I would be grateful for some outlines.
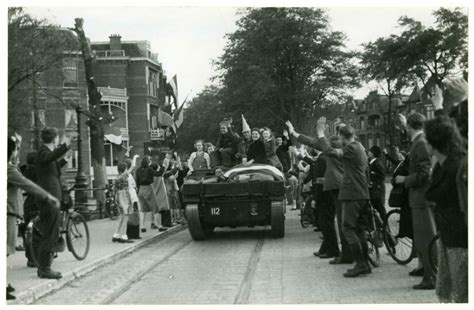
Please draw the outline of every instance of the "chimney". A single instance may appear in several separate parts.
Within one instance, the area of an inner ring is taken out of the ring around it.
[[[113,34],[109,36],[109,40],[110,40],[109,46],[110,50],[122,50],[121,41],[121,36],[118,34]]]

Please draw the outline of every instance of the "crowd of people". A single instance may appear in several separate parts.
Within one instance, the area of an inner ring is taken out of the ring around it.
[[[377,210],[383,221],[387,216],[385,197],[386,164],[382,161],[382,157],[392,164],[392,190],[389,201],[389,206],[401,208],[400,234],[412,238],[418,260],[418,267],[410,272],[410,276],[419,276],[423,279],[413,289],[435,289],[441,302],[467,302],[467,83],[461,79],[446,82],[452,93],[458,93],[458,100],[447,112],[443,105],[443,92],[436,86],[432,99],[436,117],[428,121],[421,113],[412,113],[406,118],[400,114],[400,127],[409,141],[409,148],[402,152],[398,147],[391,153],[374,145],[367,151],[357,138],[354,127],[341,123],[337,126],[335,135],[326,138],[326,119],[322,116],[317,123],[317,137],[309,137],[297,132],[290,120],[285,123],[287,130],[277,137],[269,127],[251,129],[242,115],[242,137],[232,130],[232,120],[225,120],[220,125],[220,134],[216,144],[199,140],[194,143],[195,151],[184,162],[176,152],[171,151],[162,159],[155,162],[146,154],[137,165],[138,155],[118,163],[118,174],[114,181],[115,195],[121,216],[111,242],[127,243],[140,236],[130,237],[126,230],[132,216],[138,217],[137,225],[140,232],[147,232],[146,219],[150,213],[150,228],[162,231],[184,220],[182,197],[182,187],[186,179],[196,171],[214,169],[217,177],[222,177],[223,171],[237,165],[268,164],[280,170],[285,175],[286,199],[291,209],[300,209],[304,206],[314,211],[312,215],[317,230],[321,230],[323,242],[314,255],[322,259],[330,259],[329,264],[356,264],[344,273],[344,278],[371,274],[365,230],[371,213],[370,206]],[[37,266],[31,259],[31,253],[26,253],[28,266],[38,268],[38,277],[59,279],[62,274],[50,269],[59,235],[59,202],[62,198],[60,178],[61,168],[70,156],[68,138],[60,144],[57,131],[52,128],[44,128],[41,134],[43,145],[38,152],[30,154],[23,176],[16,167],[21,138],[17,134],[8,137],[8,254],[14,253],[16,244],[16,221],[22,207],[19,201],[20,189],[26,191],[28,198],[25,204],[25,216],[39,210],[43,232]],[[437,277],[428,259],[428,244],[438,231],[440,235],[439,264]]]

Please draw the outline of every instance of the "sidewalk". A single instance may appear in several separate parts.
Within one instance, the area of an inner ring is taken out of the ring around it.
[[[91,239],[89,253],[85,260],[81,261],[76,260],[72,254],[67,249],[63,252],[58,254],[58,256],[53,263],[53,269],[62,273],[63,278],[59,280],[40,279],[36,276],[37,268],[30,268],[26,266],[25,251],[17,252],[7,258],[7,282],[17,289],[14,293],[17,299],[11,302],[14,304],[28,304],[82,276],[101,266],[112,262],[154,241],[165,237],[171,233],[179,231],[185,228],[184,224],[170,228],[165,232],[158,232],[158,230],[151,230],[147,222],[147,232],[140,235],[142,239],[137,240],[133,243],[112,243],[111,238],[119,222],[108,219],[88,221],[88,225]]]

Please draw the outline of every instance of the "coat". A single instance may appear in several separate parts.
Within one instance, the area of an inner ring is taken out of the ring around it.
[[[282,168],[282,165],[277,155],[276,154],[276,145],[274,137],[264,141],[266,154],[267,162],[267,164],[271,165],[277,168]]]
[[[267,164],[267,162],[265,146],[264,142],[262,140],[258,140],[251,143],[248,149],[247,158],[248,162],[249,161],[253,159],[255,164],[256,163],[263,164]]]
[[[456,181],[457,174],[463,158],[463,154],[453,154],[448,156],[441,166],[438,162],[434,167],[431,181],[426,193],[426,199],[436,203],[435,213],[436,223],[440,233],[441,240],[444,246],[449,247],[458,247],[467,248],[468,242],[468,234],[467,225],[464,219],[464,214],[461,208]]]
[[[377,196],[382,195],[383,199],[385,199],[385,170],[380,160],[381,159],[376,158],[373,162],[369,162],[370,174],[370,178],[369,189],[371,196]]]
[[[343,179],[344,169],[342,159],[334,156],[327,156],[327,152],[323,152],[326,158],[326,168],[324,176],[323,189],[325,191],[334,190],[339,189]],[[322,151],[322,148],[327,148],[328,145],[326,143],[323,139],[315,139],[302,135],[300,135],[297,140],[301,143],[312,147]]]
[[[39,151],[36,164],[36,168],[37,184],[59,200],[60,202],[62,199],[61,169],[67,162],[67,161],[63,159],[58,159],[62,156],[67,152],[69,148],[64,143],[52,151],[46,146],[42,145]]]
[[[428,208],[428,204],[425,195],[429,185],[429,177],[431,165],[431,158],[426,139],[424,133],[417,136],[410,147],[409,156],[409,166],[408,175],[405,179],[404,183],[405,187],[409,189],[409,202],[410,208]]]

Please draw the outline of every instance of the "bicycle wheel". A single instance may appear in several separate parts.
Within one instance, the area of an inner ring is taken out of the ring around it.
[[[68,219],[66,235],[66,239],[68,248],[76,259],[81,260],[85,259],[88,253],[90,244],[90,239],[88,227],[86,222],[83,216],[78,213],[73,213]]]
[[[303,205],[300,210],[300,221],[301,225],[303,228],[307,228],[310,224],[311,221],[310,220],[307,214],[306,207],[307,206]]]
[[[107,198],[105,202],[105,206],[104,210],[109,219],[114,220],[115,220],[118,218],[119,214],[118,206],[113,198]]]
[[[39,229],[38,224],[39,220],[39,216],[38,216],[34,218],[28,223],[25,233],[25,241],[30,257],[31,260],[38,266],[39,266],[38,262],[39,254],[39,244],[41,240],[42,236],[42,234]]]
[[[384,233],[384,242],[386,246],[387,250],[389,254],[397,263],[401,265],[405,265],[409,263],[413,260],[414,256],[413,249],[413,243],[411,238],[405,237],[399,237],[400,225],[400,209],[394,209],[389,212],[384,223],[383,231]]]
[[[440,246],[439,242],[440,244],[439,234],[436,234],[430,242],[428,246],[428,255],[429,263],[436,275],[437,272],[438,262],[438,250]]]
[[[368,258],[370,263],[375,267],[379,267],[380,265],[380,258],[379,247],[373,241],[373,237],[369,237],[368,242],[367,240],[368,250]]]

